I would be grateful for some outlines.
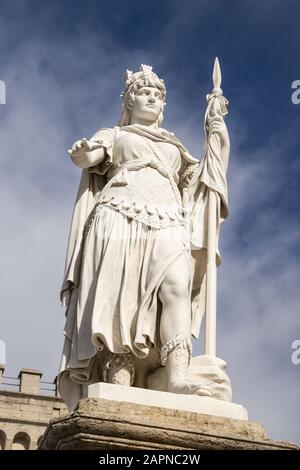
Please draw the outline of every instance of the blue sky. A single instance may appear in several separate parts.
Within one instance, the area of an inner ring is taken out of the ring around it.
[[[4,226],[0,234],[1,278],[0,292],[1,304],[0,340],[5,341],[7,349],[7,375],[16,375],[22,366],[44,370],[44,380],[52,380],[56,374],[61,352],[64,315],[58,300],[70,219],[80,171],[69,162],[66,151],[74,140],[91,134],[100,127],[116,125],[119,117],[123,74],[126,68],[136,70],[141,63],[150,64],[165,81],[168,91],[164,125],[175,132],[195,156],[203,155],[202,121],[205,108],[205,96],[211,89],[211,71],[214,57],[219,56],[223,74],[222,88],[230,103],[227,121],[232,143],[231,159],[228,175],[231,216],[222,226],[221,244],[223,263],[219,271],[218,314],[218,355],[227,361],[235,400],[248,408],[250,419],[263,422],[272,438],[300,441],[300,415],[299,411],[300,367],[291,363],[291,342],[300,338],[299,291],[299,181],[300,177],[299,150],[300,105],[293,105],[291,83],[300,78],[299,55],[299,23],[300,5],[298,1],[217,0],[153,1],[147,5],[140,1],[77,1],[0,0],[0,79],[5,81],[7,89],[6,105],[0,105],[0,209]],[[199,341],[194,348],[200,352]]]

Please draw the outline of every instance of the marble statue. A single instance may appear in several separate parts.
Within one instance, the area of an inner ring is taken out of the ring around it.
[[[82,396],[85,385],[99,382],[147,388],[154,385],[153,374],[159,370],[158,378],[163,373],[167,391],[182,394],[216,397],[212,373],[197,376],[188,372],[192,356],[191,336],[198,337],[202,317],[206,312],[206,352],[204,369],[219,359],[215,357],[215,268],[220,262],[218,243],[220,224],[228,215],[228,208],[226,175],[230,147],[228,133],[224,120],[227,102],[222,95],[220,69],[216,61],[214,75],[215,86],[211,95],[207,95],[208,106],[205,118],[206,150],[203,160],[193,157],[175,135],[162,127],[166,95],[165,83],[154,72],[150,66],[142,65],[137,72],[126,71],[121,116],[118,126],[101,129],[90,138],[76,141],[69,152],[72,162],[83,170],[72,219],[61,298],[66,310],[65,340],[59,377],[60,393],[71,411]]]

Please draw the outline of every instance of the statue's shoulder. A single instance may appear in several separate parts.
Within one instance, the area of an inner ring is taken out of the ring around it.
[[[101,128],[93,134],[93,135],[90,140],[102,143],[104,147],[112,146],[114,142],[117,137],[120,127],[116,126],[112,128],[107,128],[105,127]]]

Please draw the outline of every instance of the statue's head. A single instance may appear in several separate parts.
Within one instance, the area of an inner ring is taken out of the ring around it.
[[[122,96],[122,112],[119,124],[120,126],[131,125],[133,114],[138,111],[138,101],[144,98],[138,98],[140,95],[147,96],[153,101],[153,106],[149,106],[148,111],[149,119],[151,115],[152,118],[156,123],[159,128],[163,120],[163,112],[165,104],[166,92],[166,88],[163,80],[162,80],[152,71],[152,67],[147,65],[142,64],[139,71],[134,73],[128,70],[126,72],[124,77],[125,85],[125,89],[121,96]]]

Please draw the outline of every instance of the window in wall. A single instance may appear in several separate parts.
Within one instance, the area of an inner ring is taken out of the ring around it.
[[[13,450],[29,450],[30,446],[30,439],[27,433],[21,432],[20,432],[16,434],[13,440],[12,449]]]

